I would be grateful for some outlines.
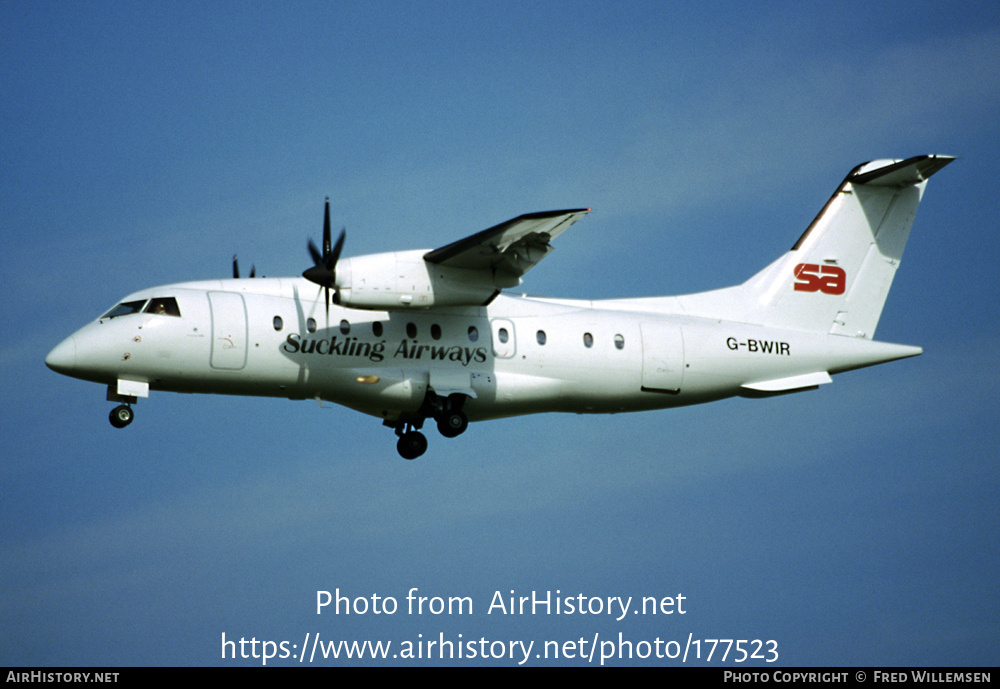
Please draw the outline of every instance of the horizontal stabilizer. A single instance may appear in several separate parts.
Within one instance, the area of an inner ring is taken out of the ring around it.
[[[818,387],[822,384],[832,383],[832,379],[826,371],[812,373],[764,381],[745,384],[740,387],[746,390],[761,393],[774,393],[789,392]]]
[[[874,161],[861,165],[849,175],[847,181],[857,184],[876,186],[887,186],[898,187],[918,184],[926,180],[955,159],[951,156],[937,155],[924,155],[901,161],[884,160]]]

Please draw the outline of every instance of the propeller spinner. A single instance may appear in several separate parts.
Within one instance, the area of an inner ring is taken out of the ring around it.
[[[344,244],[346,232],[343,228],[335,244],[331,248],[330,206],[328,197],[325,203],[324,225],[323,234],[323,250],[321,254],[310,238],[308,242],[308,249],[315,265],[303,272],[302,276],[308,280],[324,288],[326,308],[328,314],[330,299],[329,293],[332,288],[336,293],[336,265]]]

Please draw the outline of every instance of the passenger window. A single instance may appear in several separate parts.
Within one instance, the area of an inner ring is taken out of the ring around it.
[[[180,317],[180,312],[175,298],[170,297],[166,298],[155,298],[149,301],[144,311],[150,313]]]
[[[307,331],[310,333],[316,333],[317,325],[315,319],[311,318],[308,318],[306,323],[307,327]]]
[[[273,319],[273,326],[276,331],[281,331],[283,327],[283,319],[279,316],[275,315]]]
[[[479,336],[478,329],[474,326],[470,326],[468,329],[468,337],[471,342],[476,342]]]
[[[341,320],[339,325],[340,331],[343,335],[349,334],[350,330],[350,323],[346,320]]]
[[[625,344],[624,337],[620,334],[616,334],[614,338],[615,347],[621,351],[624,347],[624,342]]]
[[[538,330],[536,334],[536,339],[539,345],[545,345],[546,341],[546,333],[542,330]]]
[[[126,302],[119,304],[108,312],[101,318],[114,318],[120,316],[127,315],[140,312],[146,303],[146,300],[137,300],[139,301]]]
[[[583,341],[586,348],[591,348],[593,345],[593,338],[592,334],[588,332],[589,333],[584,333],[583,337]]]
[[[509,341],[509,336],[508,332],[506,328],[500,328],[497,333],[498,339],[501,343],[505,344]]]
[[[440,326],[437,324],[432,324],[431,329],[431,335],[434,340],[440,340],[442,333]]]
[[[417,328],[415,324],[411,322],[412,323],[407,323],[406,328],[406,333],[409,338],[417,338]]]
[[[374,337],[381,337],[383,332],[383,327],[381,323],[377,321],[372,323],[372,329]]]

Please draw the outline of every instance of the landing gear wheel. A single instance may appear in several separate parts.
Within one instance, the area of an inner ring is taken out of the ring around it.
[[[437,426],[439,431],[444,437],[453,438],[463,433],[468,428],[468,420],[465,414],[460,411],[449,411],[441,415],[437,420]]]
[[[130,424],[133,420],[134,414],[130,407],[126,405],[120,405],[111,411],[109,419],[111,424],[116,428],[123,428]]]
[[[415,459],[420,456],[426,451],[428,444],[426,437],[421,433],[417,431],[409,431],[401,435],[397,443],[397,450],[404,459],[411,460]]]

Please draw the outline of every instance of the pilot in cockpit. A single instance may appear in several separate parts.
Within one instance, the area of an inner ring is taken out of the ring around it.
[[[164,298],[155,298],[151,300],[145,310],[148,313],[163,315],[181,316],[176,301],[173,297],[166,297]]]

